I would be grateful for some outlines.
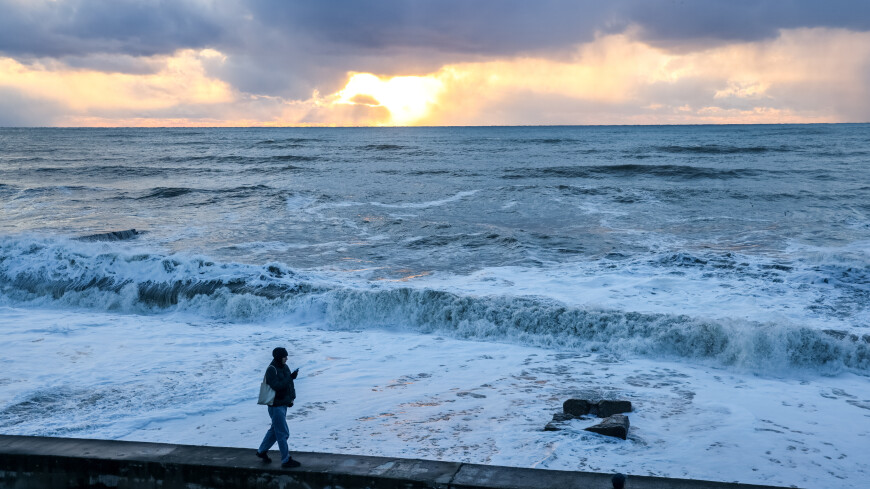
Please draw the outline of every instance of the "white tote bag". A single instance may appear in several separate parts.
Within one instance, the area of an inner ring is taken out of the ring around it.
[[[258,402],[258,404],[263,405],[267,405],[271,406],[273,404],[275,397],[275,392],[266,382],[266,377],[264,373],[264,377],[260,387]],[[274,368],[274,366],[270,366],[270,368]]]

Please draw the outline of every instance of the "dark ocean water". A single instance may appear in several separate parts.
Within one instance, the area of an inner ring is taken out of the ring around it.
[[[0,296],[7,304],[83,308],[149,314],[179,309],[229,321],[305,313],[338,327],[401,327],[486,339],[529,342],[563,348],[610,349],[750,366],[870,369],[870,125],[817,125],[610,127],[191,129],[0,129]],[[92,237],[101,233],[137,229],[136,233]]]

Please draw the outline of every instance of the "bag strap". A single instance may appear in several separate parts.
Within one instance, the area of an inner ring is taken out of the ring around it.
[[[266,380],[266,376],[268,372],[268,368],[273,368],[275,368],[277,374],[277,369],[273,364],[272,366],[271,363],[267,369],[267,371],[264,375],[263,381],[265,384]]]

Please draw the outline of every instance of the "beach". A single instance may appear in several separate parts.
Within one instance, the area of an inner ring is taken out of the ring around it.
[[[272,347],[287,347],[292,368],[300,367],[296,405],[288,411],[291,450],[348,453],[806,487],[861,484],[870,469],[863,456],[870,431],[870,335],[867,328],[870,272],[866,125],[775,125],[761,126],[307,129],[2,129],[0,160],[0,333],[5,340],[0,363],[0,433],[255,447],[268,427],[268,418],[255,399]],[[596,420],[572,420],[560,432],[542,430],[568,398],[631,400],[629,439],[608,438],[582,430]]]

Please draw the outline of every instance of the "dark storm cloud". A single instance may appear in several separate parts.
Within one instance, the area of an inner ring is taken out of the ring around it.
[[[326,2],[290,2],[279,0],[253,0],[247,3],[251,13],[264,24],[283,26],[291,25],[322,44],[322,49],[332,51],[349,48],[361,51],[406,48],[434,48],[441,52],[499,55],[574,44],[591,39],[596,31],[624,27],[607,25],[608,8],[600,6],[601,2],[570,0],[519,1],[515,0],[426,0],[422,1],[380,0],[367,1],[337,0]]]
[[[811,0],[712,0],[650,1],[636,0],[620,6],[620,17],[640,27],[642,39],[677,48],[691,48],[693,44],[754,41],[776,37],[780,29],[824,27],[863,31],[870,30],[870,3],[862,0],[828,0],[823,2]]]
[[[227,23],[230,11],[214,7],[212,2],[183,0],[72,0],[44,1],[0,0],[0,52],[17,57],[60,57],[69,55],[80,56],[96,53],[119,53],[137,56],[145,56],[170,52],[180,48],[196,48],[225,42],[231,38]]]
[[[565,47],[592,39],[596,33],[618,32],[630,25],[639,25],[643,38],[655,42],[676,44],[697,41],[751,41],[775,36],[780,28],[811,27],[839,27],[856,30],[870,30],[870,2],[841,0],[621,0],[606,2],[587,0],[368,0],[332,0],[323,2],[303,0],[77,0],[44,1],[0,0],[0,51],[13,56],[56,57],[100,52],[123,53],[138,56],[172,52],[176,49],[210,47],[256,55],[251,49],[280,50],[302,45],[318,54],[338,56],[376,51],[393,53],[420,49],[443,53],[494,56]]]
[[[639,26],[644,40],[667,44],[751,41],[775,37],[779,29],[803,27],[838,27],[856,30],[870,30],[870,3],[862,0],[830,0],[823,2],[812,0],[617,0],[609,2],[576,0],[423,0],[417,1],[395,0],[307,2],[289,2],[285,0],[252,0],[246,5],[259,21],[266,25],[293,26],[293,30],[319,42],[324,50],[350,49],[356,51],[408,48],[434,48],[441,52],[501,55],[565,47],[592,39],[596,34],[619,32],[631,25]]]

